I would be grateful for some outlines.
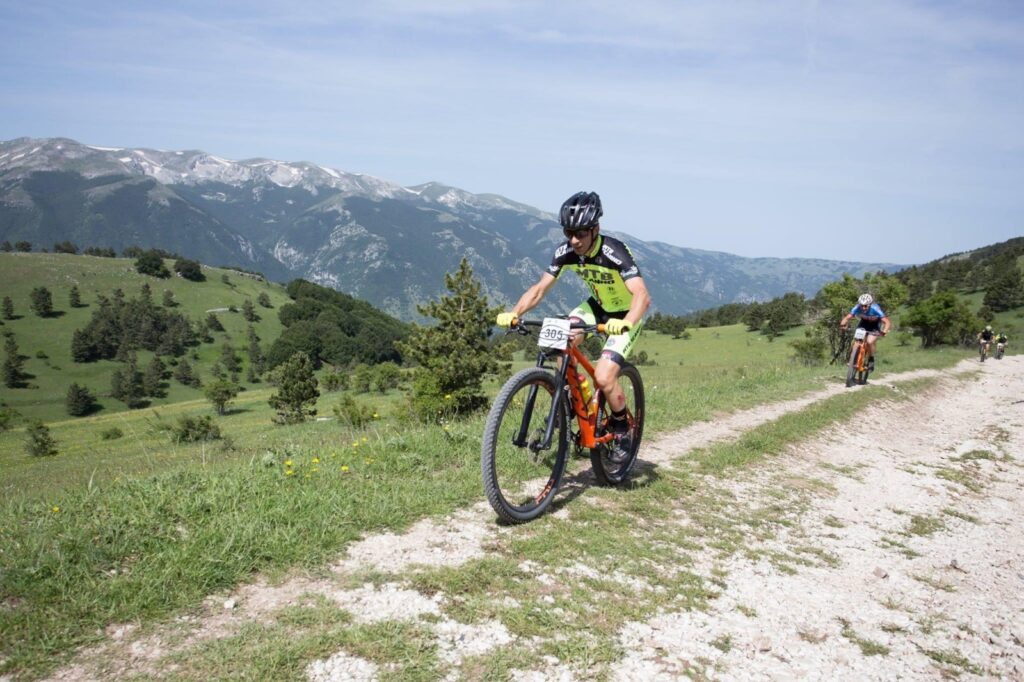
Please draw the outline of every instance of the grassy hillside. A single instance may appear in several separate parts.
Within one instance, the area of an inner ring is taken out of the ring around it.
[[[36,459],[25,454],[23,426],[0,433],[0,547],[4,548],[0,585],[0,616],[0,673],[41,674],[71,654],[77,646],[97,641],[108,623],[153,623],[196,607],[208,595],[231,587],[259,572],[321,566],[366,532],[402,529],[424,516],[447,514],[483,500],[478,462],[483,415],[431,427],[410,423],[403,390],[352,396],[376,415],[360,429],[328,417],[345,394],[322,393],[317,408],[324,419],[286,427],[273,425],[267,399],[273,388],[251,384],[227,415],[215,418],[226,439],[207,444],[174,444],[166,428],[181,415],[213,415],[209,403],[195,390],[173,385],[168,397],[142,410],[125,410],[120,403],[103,399],[105,409],[87,418],[68,418],[63,411],[64,388],[74,380],[106,393],[113,362],[74,365],[67,356],[72,330],[85,324],[91,308],[70,309],[66,294],[74,282],[88,305],[119,286],[131,298],[147,280],[158,303],[163,289],[170,289],[190,318],[267,293],[275,309],[256,308],[263,319],[256,325],[265,345],[280,332],[275,310],[288,299],[281,288],[231,271],[209,270],[207,283],[144,278],[133,272],[131,261],[44,254],[0,254],[0,284],[21,317],[0,328],[14,330],[36,388],[4,390],[3,398],[26,415],[46,418],[60,453]],[[693,329],[688,340],[647,331],[637,346],[656,364],[641,368],[647,389],[647,437],[738,409],[792,397],[845,378],[842,365],[806,367],[793,361],[788,341],[802,337],[802,327],[774,339],[734,326]],[[880,342],[878,376],[919,367],[944,367],[973,354],[973,349],[947,347],[925,351],[915,342],[901,347],[893,336]],[[812,430],[834,420],[849,421],[865,403],[892,395],[870,386],[843,394],[834,410],[822,407],[803,429]],[[240,345],[246,325],[240,314],[220,313],[226,332],[198,349],[203,368],[214,361],[227,334]],[[42,283],[52,290],[60,318],[38,319],[28,309],[28,292]],[[628,502],[684,489],[659,480],[653,471],[625,495]],[[115,425],[125,435],[106,441],[101,435]],[[589,467],[588,460],[573,460],[573,469]],[[312,649],[295,655],[302,660],[314,657]],[[758,441],[753,447],[761,457],[766,447]],[[569,500],[582,510],[591,506]]]
[[[63,401],[67,388],[73,381],[86,386],[96,394],[104,414],[125,410],[124,404],[109,397],[111,372],[122,364],[111,361],[76,363],[71,360],[70,347],[73,331],[85,327],[96,307],[97,294],[110,298],[114,290],[120,288],[128,299],[138,296],[143,283],[149,283],[154,301],[159,305],[165,290],[171,291],[177,304],[174,310],[194,320],[203,320],[209,310],[215,310],[226,331],[214,333],[215,341],[195,348],[199,360],[191,360],[205,381],[210,367],[220,354],[223,342],[229,339],[245,362],[247,323],[240,312],[227,312],[232,305],[239,311],[246,298],[252,301],[260,318],[254,326],[264,348],[282,332],[275,309],[289,301],[283,287],[236,271],[204,267],[206,282],[192,282],[176,276],[162,279],[140,275],[133,269],[134,260],[44,253],[0,253],[0,296],[10,296],[18,319],[4,321],[0,331],[13,331],[21,354],[28,357],[25,364],[29,387],[16,389],[1,388],[3,401],[26,417],[50,421],[67,419]],[[44,285],[52,294],[55,316],[38,318],[29,307],[31,290]],[[157,406],[202,398],[201,390],[187,387],[172,380],[168,384],[166,397],[154,400],[152,404]],[[67,301],[72,286],[78,286],[84,307],[72,308]],[[257,296],[266,292],[274,308],[268,309],[256,305]],[[143,369],[153,354],[139,351],[139,367]],[[221,281],[226,274],[229,283]]]

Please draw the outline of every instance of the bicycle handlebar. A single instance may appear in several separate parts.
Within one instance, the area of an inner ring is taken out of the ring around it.
[[[527,327],[539,327],[543,326],[543,321],[539,320],[533,320],[517,319],[515,323],[510,329],[510,331],[517,331],[522,334],[529,334]],[[605,333],[605,324],[588,324],[584,322],[573,322],[569,324],[571,330],[580,330],[590,332]]]

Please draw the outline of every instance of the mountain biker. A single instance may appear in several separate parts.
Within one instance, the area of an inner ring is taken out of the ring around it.
[[[595,382],[603,393],[610,409],[610,428],[615,435],[616,445],[611,458],[626,459],[631,443],[627,418],[626,398],[617,380],[621,369],[641,331],[643,317],[650,304],[650,296],[629,248],[618,239],[601,235],[599,220],[603,214],[600,196],[595,192],[580,191],[573,195],[561,205],[559,220],[567,241],[556,248],[550,264],[539,280],[524,293],[511,311],[500,313],[496,321],[498,326],[509,328],[524,314],[538,305],[565,269],[576,271],[589,289],[590,297],[570,313],[570,321],[591,324],[604,323],[608,337],[595,368]],[[571,342],[578,345],[583,336],[577,332]]]
[[[845,330],[849,321],[854,317],[859,318],[858,327],[867,330],[866,342],[868,346],[868,372],[874,372],[874,362],[875,346],[879,335],[883,336],[887,334],[891,326],[889,318],[875,302],[872,295],[865,293],[858,298],[858,302],[842,320],[839,325],[840,329]],[[851,355],[850,364],[854,361]]]
[[[988,354],[990,350],[991,344],[995,336],[991,325],[986,325],[985,327],[977,336],[979,343],[985,345],[985,353]]]

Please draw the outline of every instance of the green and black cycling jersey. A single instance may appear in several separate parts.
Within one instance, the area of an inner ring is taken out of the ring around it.
[[[987,342],[991,342],[994,336],[993,332],[987,330],[983,330],[980,334],[981,340]]]
[[[628,280],[641,275],[628,247],[620,240],[600,234],[592,250],[584,257],[577,256],[568,241],[558,247],[546,272],[557,278],[565,268],[575,271],[585,283],[589,290],[592,298],[604,311],[611,313],[625,312],[629,309],[633,296],[624,283]]]

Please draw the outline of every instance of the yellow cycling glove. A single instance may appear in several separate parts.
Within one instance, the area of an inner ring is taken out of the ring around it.
[[[502,312],[497,315],[496,322],[497,327],[510,328],[513,326],[517,319],[515,314],[510,312]]]
[[[611,318],[605,322],[605,330],[607,334],[612,336],[626,333],[630,330],[631,326],[626,320],[617,318]]]

